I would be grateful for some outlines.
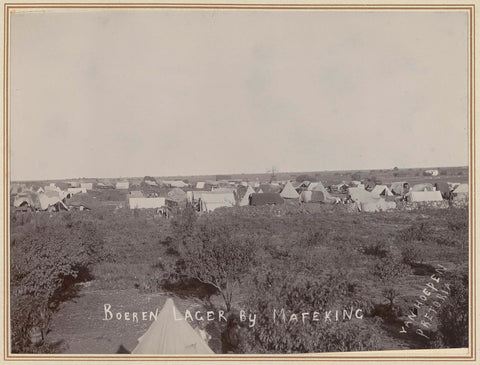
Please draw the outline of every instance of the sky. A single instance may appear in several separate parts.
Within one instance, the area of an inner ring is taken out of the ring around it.
[[[267,172],[273,165],[281,172],[420,167],[463,166],[468,165],[468,13],[460,11],[314,11],[130,10],[111,11],[25,12],[11,15],[10,107],[11,180],[29,180],[95,177],[162,176]]]

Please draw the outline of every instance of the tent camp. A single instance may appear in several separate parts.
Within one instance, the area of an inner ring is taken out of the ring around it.
[[[167,197],[172,200],[177,202],[178,203],[185,203],[187,199],[186,192],[181,189],[177,187],[175,188],[174,188],[167,193]]]
[[[73,195],[74,194],[83,193],[87,193],[87,189],[85,188],[75,187],[77,188],[71,187],[73,188],[69,188],[68,187],[67,192]]]
[[[441,192],[443,198],[445,199],[449,199],[451,194],[451,192],[449,184],[446,182],[436,182],[434,185],[436,190]]]
[[[461,184],[457,186],[453,192],[456,194],[468,194],[469,192],[468,184]]]
[[[299,197],[299,195],[292,185],[290,181],[287,181],[286,185],[285,185],[280,194],[281,197],[285,199],[298,199]]]
[[[452,193],[453,199],[453,200],[458,201],[465,200],[463,201],[468,201],[469,191],[468,184],[459,184]]]
[[[255,206],[269,205],[273,205],[284,204],[284,201],[280,194],[276,193],[254,193],[250,195],[250,205]]]
[[[394,195],[389,188],[385,185],[376,185],[374,189],[370,192],[375,196],[382,197],[390,196],[392,196]]]
[[[318,185],[318,182],[311,182],[307,188],[307,190],[311,191],[312,190]]]
[[[93,183],[80,183],[80,187],[84,188],[88,190],[92,190],[93,188]]]
[[[120,190],[124,189],[128,189],[129,187],[129,182],[127,181],[119,181],[121,182],[117,182],[115,186],[116,189]]]
[[[330,194],[320,181],[312,188],[311,193],[312,191],[311,201],[314,202],[330,203],[332,204],[337,203],[341,200],[339,198],[331,196]]]
[[[173,188],[183,188],[189,186],[184,181],[180,180],[171,180],[173,181],[168,180],[167,181],[163,181],[163,185],[164,184]]]
[[[165,198],[163,197],[145,198],[147,197],[129,197],[129,203],[130,209],[151,209],[160,208],[164,206],[165,206]]]
[[[421,184],[415,184],[412,188],[411,190],[416,192],[427,191],[434,191],[435,189],[432,183],[423,183]]]
[[[406,195],[407,201],[412,202],[422,202],[439,201],[443,201],[442,195],[440,191],[411,191]]]
[[[239,206],[246,206],[250,204],[250,195],[255,193],[254,189],[249,185],[245,193],[239,203]]]
[[[373,199],[378,199],[378,197],[375,197],[371,192],[367,191],[363,188],[357,187],[352,187],[348,189],[348,195],[352,201],[360,203],[369,201]]]
[[[281,188],[279,185],[269,184],[261,184],[259,188],[261,189],[263,193],[280,193],[282,189]]]
[[[142,192],[140,191],[131,191],[129,195],[129,198],[143,198],[144,196]]]
[[[64,204],[60,195],[58,192],[48,191],[44,192],[46,193],[42,193],[38,194],[38,200],[40,204],[40,209],[43,210],[68,210],[67,206]]]
[[[210,212],[218,208],[223,207],[233,207],[235,204],[235,198],[233,192],[222,193],[210,192],[203,192],[199,199],[199,205],[200,211]]]
[[[189,323],[185,320],[180,312],[176,307],[172,299],[168,298],[165,304],[155,320],[143,336],[138,339],[138,344],[132,352],[134,354],[180,354],[184,355],[193,354],[212,354],[214,353],[202,338],[198,332],[193,329]]]
[[[396,195],[403,195],[407,192],[409,188],[405,188],[405,185],[406,183],[408,187],[408,183],[403,181],[401,182],[393,182],[390,188],[391,192]]]
[[[15,198],[14,202],[14,206],[15,208],[24,207],[29,207],[33,210],[38,209],[40,209],[40,203],[38,199],[38,195],[34,192],[30,191],[26,191],[24,190]]]
[[[396,209],[396,203],[392,201],[387,201],[379,196],[371,192],[367,191],[363,188],[355,187],[357,188],[349,188],[348,195],[357,205],[360,211],[371,212],[385,211],[391,209]]]
[[[381,199],[376,199],[366,202],[360,203],[360,207],[361,211],[368,212],[377,212],[384,211],[397,208],[396,207],[396,203],[392,201],[387,201],[383,199],[379,198]]]

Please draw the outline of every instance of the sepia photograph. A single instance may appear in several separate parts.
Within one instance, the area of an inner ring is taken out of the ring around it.
[[[470,349],[473,343],[472,308],[472,222],[473,166],[472,27],[473,11],[471,7],[324,7],[132,6],[29,6],[7,9],[4,138],[7,157],[5,177],[6,265],[7,354],[16,355],[116,355],[138,360],[145,355],[219,356],[359,353],[428,350],[440,356],[448,349]]]

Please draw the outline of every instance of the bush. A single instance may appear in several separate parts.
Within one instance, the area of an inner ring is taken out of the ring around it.
[[[424,242],[430,240],[432,237],[432,229],[428,224],[424,222],[419,222],[421,223],[416,223],[412,225],[408,228],[400,231],[397,234],[397,238],[404,242],[408,242],[419,241]]]
[[[68,217],[63,221],[56,220],[40,226],[28,233],[11,248],[12,338],[12,351],[18,353],[44,351],[47,344],[42,348],[37,348],[32,342],[30,334],[34,328],[38,328],[43,339],[49,328],[51,315],[59,303],[64,299],[72,283],[89,278],[90,265],[104,258],[103,247],[103,239],[92,224],[77,222]]]
[[[322,278],[313,278],[295,275],[290,272],[281,272],[267,268],[259,269],[252,281],[253,286],[245,306],[250,313],[257,313],[256,325],[243,332],[238,337],[237,348],[232,352],[251,353],[297,353],[343,351],[361,351],[378,349],[378,329],[375,324],[364,318],[342,319],[335,321],[335,314],[331,322],[324,320],[324,312],[338,308],[339,312],[347,308],[361,308],[364,313],[370,310],[371,306],[370,302],[362,299],[355,283],[349,283],[340,275],[327,275]],[[298,314],[303,312],[310,312],[309,318],[303,323],[300,315],[297,321],[289,321],[290,315],[294,313]],[[281,316],[274,322],[272,317],[273,311],[285,309],[286,317],[285,323]],[[320,321],[312,321],[312,315],[313,311],[319,311],[322,317]]]
[[[419,244],[413,244],[409,243],[405,245],[404,246],[401,251],[402,259],[403,263],[408,265],[412,265],[420,263],[420,264],[424,262],[425,258],[425,254],[421,247],[420,248]]]
[[[448,299],[441,308],[438,317],[440,322],[438,327],[442,343],[447,347],[457,348],[462,347],[468,347],[468,316],[469,312],[468,308],[469,304],[468,281],[468,275],[466,274],[454,276],[451,281],[451,290]]]
[[[399,296],[400,293],[395,289],[395,284],[401,278],[411,273],[411,269],[406,265],[398,261],[393,255],[390,254],[383,258],[377,261],[373,268],[373,276],[379,280],[383,287],[382,292],[383,297],[388,300],[390,309],[393,310],[395,298]]]
[[[238,287],[242,278],[248,271],[253,262],[255,250],[251,237],[244,237],[234,234],[228,226],[224,225],[216,225],[211,224],[199,227],[191,238],[187,245],[182,246],[179,251],[182,260],[180,260],[182,272],[188,277],[195,279],[203,283],[214,286],[220,293],[224,301],[227,312],[230,311],[234,293],[236,287]]]
[[[388,250],[383,242],[375,242],[363,247],[363,253],[367,255],[370,255],[382,258],[386,257]]]

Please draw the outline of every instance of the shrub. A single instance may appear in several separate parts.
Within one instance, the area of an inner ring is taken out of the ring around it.
[[[362,249],[364,254],[369,255],[378,256],[376,257],[383,258],[387,256],[388,250],[383,242],[375,242],[363,247]]]
[[[425,259],[425,254],[421,247],[417,244],[413,243],[408,243],[401,249],[402,260],[404,264],[411,265],[419,263],[423,263]]]
[[[184,246],[179,250],[182,260],[179,261],[184,275],[215,287],[220,293],[224,301],[227,312],[230,311],[235,289],[239,286],[242,277],[249,269],[254,257],[254,249],[253,240],[249,237],[243,237],[232,233],[228,226],[221,226],[203,225],[195,232],[195,236]]]
[[[397,234],[397,238],[405,242],[422,241],[422,242],[430,240],[432,237],[432,231],[430,226],[425,222],[419,222],[421,223],[416,223],[405,229],[398,232]]]
[[[305,246],[308,247],[312,247],[320,245],[327,245],[332,242],[331,241],[331,237],[329,231],[325,229],[318,229],[314,230],[310,230],[308,231],[304,234],[300,236],[300,243]]]
[[[182,210],[176,215],[171,219],[170,227],[172,232],[173,238],[179,249],[183,246],[187,244],[192,240],[197,219],[197,216],[194,207],[189,205],[184,209]]]
[[[444,345],[448,347],[458,348],[459,347],[468,347],[468,316],[469,312],[468,307],[469,303],[468,288],[468,277],[467,273],[462,275],[457,275],[452,278],[450,286],[451,290],[448,298],[441,308],[438,316],[439,320],[439,327],[438,327],[441,339]]]
[[[344,351],[357,351],[378,349],[378,329],[375,324],[363,318],[342,319],[342,313],[337,323],[333,314],[333,321],[324,321],[326,311],[338,309],[341,314],[344,308],[361,308],[365,312],[371,308],[370,302],[361,299],[354,283],[350,283],[338,275],[327,275],[322,278],[314,278],[297,275],[287,271],[281,272],[267,268],[260,268],[252,280],[252,286],[249,297],[245,306],[250,313],[256,313],[256,325],[239,335],[236,352],[249,353],[294,353]],[[289,321],[292,312],[298,314],[306,311],[311,315],[303,322],[300,314],[297,321]],[[273,321],[273,311],[285,309],[286,321],[283,320],[281,315]],[[319,311],[322,317],[320,321],[312,321],[313,311]]]
[[[89,269],[91,265],[104,257],[103,250],[103,239],[94,226],[87,223],[73,221],[67,217],[66,222],[57,220],[40,226],[28,233],[11,248],[12,336],[12,351],[17,352],[36,352],[42,349],[34,347],[29,335],[34,328],[38,328],[43,338],[48,331],[52,312],[64,297],[71,284],[89,277]]]
[[[411,273],[411,269],[406,265],[398,261],[393,255],[390,254],[383,258],[377,261],[373,268],[373,276],[379,280],[383,287],[382,292],[383,297],[388,300],[389,306],[392,311],[394,307],[394,299],[399,296],[399,292],[395,290],[395,285],[398,280],[403,277]]]

